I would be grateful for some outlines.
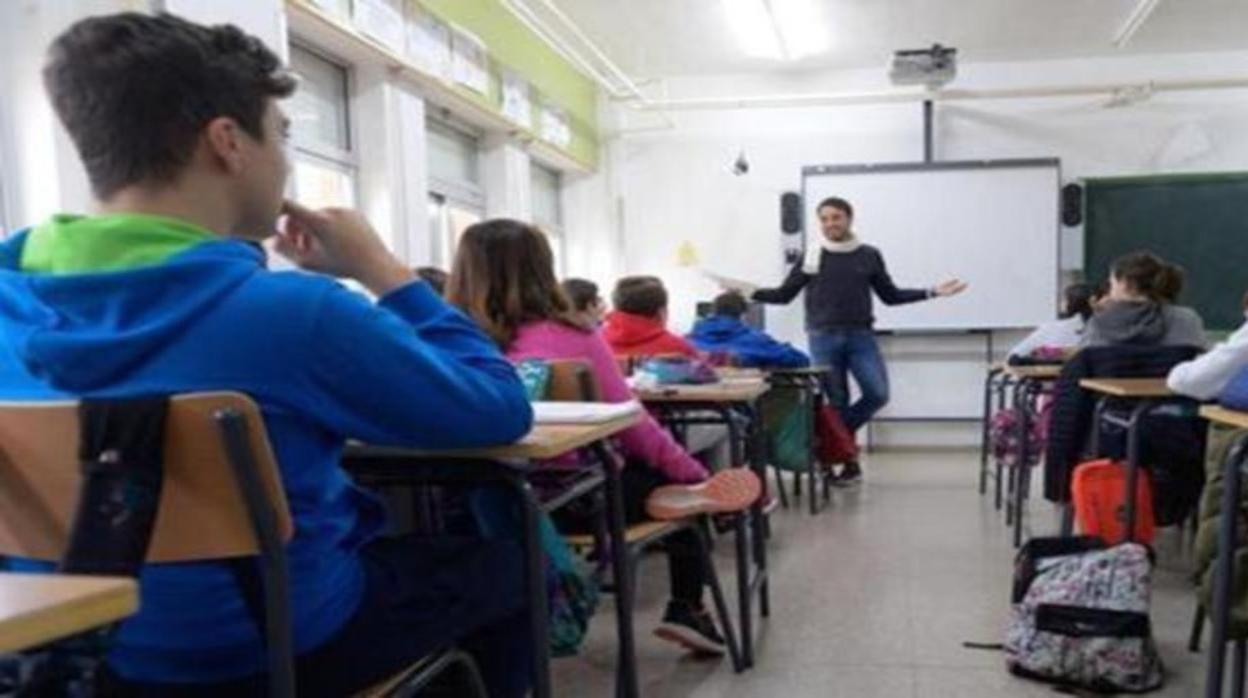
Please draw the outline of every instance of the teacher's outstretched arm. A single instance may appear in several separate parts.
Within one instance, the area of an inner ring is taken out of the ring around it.
[[[802,263],[798,262],[792,268],[785,280],[780,287],[772,289],[758,289],[745,295],[753,301],[770,304],[787,304],[793,300],[811,280],[811,275],[804,272]]]
[[[882,256],[877,252],[874,256],[873,266],[874,270],[870,277],[870,283],[877,296],[887,305],[899,305],[916,302],[938,297],[945,297],[955,295],[965,290],[968,285],[959,279],[951,279],[944,281],[933,287],[926,289],[904,289],[898,288],[888,272]]]

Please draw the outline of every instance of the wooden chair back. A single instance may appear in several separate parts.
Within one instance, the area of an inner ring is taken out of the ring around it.
[[[180,395],[171,399],[166,428],[164,476],[160,502],[147,558],[148,562],[176,562],[256,555],[260,550],[253,523],[227,455],[217,415],[232,409],[245,419],[257,475],[277,518],[277,530],[284,542],[292,538],[294,527],[268,437],[257,405],[244,394],[222,392]],[[70,401],[34,403],[0,403],[0,555],[59,561],[66,550],[80,491],[78,402]]]

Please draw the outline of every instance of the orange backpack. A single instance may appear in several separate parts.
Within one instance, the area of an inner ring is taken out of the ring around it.
[[[1127,468],[1125,463],[1108,459],[1084,462],[1076,467],[1072,480],[1072,496],[1076,519],[1083,534],[1099,538],[1111,546],[1124,541],[1127,533],[1126,508]],[[1151,545],[1155,534],[1155,519],[1153,507],[1151,478],[1148,470],[1140,468],[1137,479],[1134,541]]]

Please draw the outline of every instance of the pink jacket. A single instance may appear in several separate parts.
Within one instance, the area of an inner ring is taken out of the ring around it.
[[[604,401],[616,403],[634,399],[633,393],[625,381],[611,350],[598,332],[585,332],[554,321],[539,321],[522,326],[505,354],[513,361],[532,359],[558,360],[577,359],[589,361]],[[648,413],[641,422],[620,434],[620,443],[624,456],[641,460],[657,468],[673,482],[690,483],[703,481],[710,475],[705,467],[685,451]]]

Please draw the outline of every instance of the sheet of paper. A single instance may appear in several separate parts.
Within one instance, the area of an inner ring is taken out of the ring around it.
[[[591,424],[607,422],[626,416],[638,413],[642,410],[640,403],[633,401],[620,403],[572,402],[549,402],[539,401],[532,403],[535,421],[540,424]]]
[[[700,269],[701,274],[709,279],[721,287],[730,290],[734,290],[748,294],[752,293],[759,287],[755,284],[745,280],[725,276],[705,269]]]

